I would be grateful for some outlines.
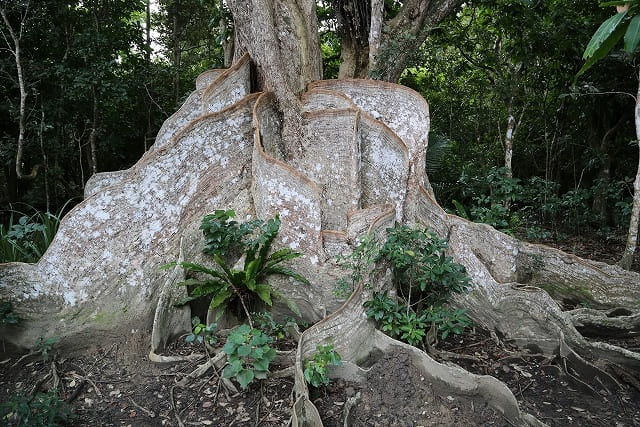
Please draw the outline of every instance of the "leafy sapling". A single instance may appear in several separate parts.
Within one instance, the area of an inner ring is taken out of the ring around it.
[[[330,380],[328,373],[328,366],[338,366],[342,365],[342,360],[340,355],[334,350],[334,346],[330,344],[327,345],[318,345],[312,359],[310,359],[305,362],[304,376],[306,382],[313,387],[318,387],[329,384]]]
[[[44,361],[48,361],[49,355],[53,349],[54,345],[59,342],[59,338],[55,337],[50,337],[46,339],[41,335],[36,341],[33,350],[34,353],[40,353]]]
[[[251,328],[248,324],[244,324],[235,328],[229,335],[223,350],[227,355],[228,363],[223,370],[223,378],[234,378],[240,385],[244,391],[254,379],[266,379],[269,371],[269,366],[276,355],[276,351],[269,344],[274,340],[259,330]]]
[[[333,293],[337,298],[346,299],[350,296],[357,284],[368,277],[368,272],[375,264],[379,257],[380,246],[375,236],[367,234],[362,237],[353,252],[347,255],[341,255],[337,257],[337,263],[343,268],[350,272],[349,276],[338,280],[333,289]],[[364,288],[370,288],[370,284],[365,281]]]
[[[363,304],[368,317],[374,319],[381,330],[390,336],[404,341],[415,346],[421,346],[427,338],[427,332],[434,325],[444,339],[451,334],[459,334],[472,323],[463,310],[450,310],[448,304],[452,295],[466,292],[470,286],[470,280],[463,265],[454,262],[452,258],[446,255],[447,242],[430,231],[398,224],[394,228],[388,229],[388,238],[380,250],[380,258],[388,262],[392,270],[397,296],[392,298],[387,292],[373,292],[373,298]]]
[[[217,342],[217,338],[213,332],[217,326],[216,322],[208,325],[203,324],[198,316],[194,316],[192,319],[192,332],[186,337],[185,341],[188,343],[205,343],[209,345],[215,345]]]

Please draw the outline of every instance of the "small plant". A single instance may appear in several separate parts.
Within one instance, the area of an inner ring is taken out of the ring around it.
[[[332,343],[327,345],[318,345],[312,359],[305,361],[304,378],[307,383],[314,387],[318,387],[322,385],[328,385],[330,381],[328,374],[328,366],[339,366],[343,364],[340,355],[334,349]]]
[[[388,230],[388,237],[380,252],[380,257],[384,257],[391,265],[393,271],[396,288],[407,300],[407,304],[411,305],[412,301],[423,300],[423,306],[434,306],[441,305],[447,302],[452,294],[466,292],[470,285],[470,280],[464,267],[460,264],[454,262],[445,252],[448,246],[447,242],[432,232],[418,228],[414,228],[404,225],[397,225],[393,228]],[[419,291],[418,300],[411,294],[414,290]]]
[[[345,269],[350,271],[348,278],[341,278],[334,286],[333,293],[336,297],[344,299],[349,297],[358,283],[367,277],[367,273],[375,263],[379,257],[379,244],[375,237],[367,234],[363,236],[356,247],[351,254],[344,256],[338,256],[337,261],[339,265]],[[364,283],[365,288],[370,286],[370,284]]]
[[[269,312],[262,312],[260,313],[251,313],[251,317],[256,328],[261,330],[262,332],[276,340],[280,340],[288,336],[289,336],[288,328],[297,326],[295,319],[286,316],[283,323],[277,323]]]
[[[213,236],[205,233],[205,240],[210,242],[210,250],[205,252],[211,254],[219,270],[206,267],[200,264],[185,262],[179,263],[185,270],[195,273],[203,273],[211,278],[206,280],[188,279],[178,284],[192,287],[190,295],[175,304],[182,305],[202,296],[212,296],[210,308],[217,309],[217,320],[229,305],[239,302],[252,328],[253,327],[249,308],[259,300],[271,307],[273,297],[282,299],[294,313],[301,315],[296,305],[270,285],[266,280],[269,275],[278,274],[290,277],[305,284],[309,284],[308,280],[292,270],[281,265],[284,262],[303,255],[285,247],[270,253],[273,242],[279,230],[281,222],[278,216],[265,222],[258,220],[252,221],[248,227],[252,231],[245,233],[243,226],[230,226],[229,218],[233,211],[217,211],[219,216],[205,217],[207,225],[206,230],[214,230]],[[244,237],[257,235],[254,239],[244,239],[242,245],[244,249],[244,268],[235,270],[220,255],[221,247],[227,247],[227,237],[240,235]],[[162,268],[170,268],[176,265],[175,262],[166,265]],[[215,219],[223,224],[214,228]]]
[[[382,331],[392,337],[400,339],[414,346],[420,346],[427,336],[427,330],[436,325],[444,340],[451,333],[460,334],[471,322],[462,310],[451,311],[447,306],[452,295],[466,292],[470,286],[470,280],[464,267],[456,263],[446,255],[447,242],[431,232],[418,228],[413,228],[403,225],[397,225],[388,231],[388,239],[379,251],[379,259],[385,259],[392,269],[394,282],[398,296],[394,299],[386,292],[373,292],[373,299],[363,303],[367,316],[375,320]]]
[[[205,248],[203,252],[210,255],[214,255],[223,256],[242,248],[243,243],[243,239],[252,234],[255,229],[262,225],[262,221],[256,220],[240,224],[234,220],[235,214],[234,210],[217,210],[212,214],[206,215],[202,220],[200,228],[203,232],[205,239]]]
[[[378,324],[383,332],[392,337],[398,337],[400,334],[400,326],[403,312],[406,312],[406,307],[401,305],[395,300],[389,297],[387,291],[382,293],[378,292],[374,292],[372,300],[366,301],[363,305],[366,309],[366,315],[370,318],[374,319]]]
[[[471,325],[471,320],[466,315],[466,310],[462,309],[451,310],[446,307],[441,307],[431,310],[427,315],[426,320],[436,325],[439,332],[441,332],[441,338],[446,339],[451,334],[462,334],[464,330]]]
[[[6,401],[0,404],[0,424],[12,426],[27,427],[49,427],[65,425],[71,420],[72,416],[71,410],[67,404],[59,398],[57,389],[52,389],[45,393],[37,393],[32,399],[20,394],[13,395]]]
[[[55,337],[50,337],[46,339],[41,335],[36,341],[33,350],[34,353],[40,353],[44,361],[48,361],[49,355],[53,348],[56,343],[59,342],[59,338]]]
[[[12,301],[8,300],[0,301],[0,325],[15,325],[19,324],[22,320],[14,311],[13,305]]]
[[[7,227],[0,223],[0,262],[35,262],[39,260],[53,240],[59,226],[64,211],[71,200],[69,200],[54,214],[47,212],[37,212],[31,215],[15,210],[9,210],[9,222]]]
[[[244,391],[254,379],[266,379],[269,371],[269,366],[276,355],[276,351],[269,345],[272,341],[272,338],[266,335],[259,330],[251,328],[248,324],[243,324],[234,329],[229,335],[223,350],[227,355],[228,359],[228,363],[223,372],[223,378],[234,378],[240,385]]]
[[[217,342],[217,338],[213,332],[217,326],[216,322],[208,325],[203,324],[198,316],[194,316],[192,319],[192,332],[186,337],[185,341],[189,343],[197,342],[198,343],[205,343],[209,345],[215,345]]]

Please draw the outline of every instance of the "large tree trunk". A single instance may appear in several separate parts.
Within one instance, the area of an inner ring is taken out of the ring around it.
[[[274,247],[289,247],[306,254],[296,260],[295,268],[312,282],[304,288],[276,278],[271,283],[297,304],[306,320],[317,323],[301,336],[296,361],[295,405],[292,411],[293,425],[322,425],[302,376],[302,363],[320,343],[332,342],[345,361],[345,369],[336,373],[357,381],[363,377],[361,361],[392,350],[407,352],[426,378],[442,383],[446,393],[483,399],[514,425],[537,425],[537,420],[521,412],[512,391],[493,377],[472,375],[461,369],[439,364],[423,352],[381,335],[363,313],[362,302],[375,290],[390,286],[386,277],[372,277],[373,290],[358,286],[345,304],[332,293],[335,281],[346,274],[336,262],[336,255],[347,253],[365,232],[381,235],[395,222],[420,223],[448,239],[451,255],[465,266],[473,281],[473,291],[456,302],[467,309],[475,322],[511,340],[550,356],[556,354],[574,369],[598,376],[605,390],[611,388],[609,377],[580,358],[604,356],[630,371],[640,367],[640,355],[615,347],[587,343],[574,327],[571,315],[561,311],[554,299],[571,298],[590,303],[593,308],[626,307],[625,313],[638,311],[640,275],[600,263],[589,262],[546,247],[522,243],[483,224],[476,224],[446,213],[430,195],[424,167],[429,123],[428,105],[418,93],[399,85],[369,80],[337,80],[312,82],[300,98],[292,95],[311,74],[302,49],[286,63],[274,28],[257,27],[255,40],[244,25],[262,25],[260,19],[275,19],[276,13],[254,13],[257,5],[266,6],[266,0],[254,0],[253,10],[238,3],[231,8],[244,15],[237,19],[247,51],[257,53],[256,63],[270,92],[250,93],[249,57],[245,57],[228,70],[207,72],[197,79],[196,90],[163,126],[152,149],[129,170],[92,176],[86,186],[86,199],[63,219],[58,235],[43,258],[34,266],[16,263],[0,265],[0,298],[12,298],[20,314],[27,320],[23,329],[2,329],[4,341],[19,346],[30,346],[38,336],[57,335],[69,349],[124,339],[133,330],[152,330],[152,360],[162,360],[157,354],[171,338],[191,328],[189,306],[177,309],[172,305],[182,288],[174,285],[184,277],[182,270],[162,271],[158,266],[177,258],[203,263],[200,218],[215,209],[234,209],[239,218],[267,218],[279,213],[283,224]],[[284,141],[301,149],[288,158],[281,154],[287,122],[282,120],[283,97],[297,103],[300,132],[296,141]],[[287,27],[297,34],[305,29]],[[305,22],[291,18],[286,23]],[[276,313],[287,307],[275,306]]]
[[[319,44],[315,2],[310,0],[254,0],[248,1],[230,0],[228,4],[234,18],[237,37],[236,44],[248,52],[258,68],[260,89],[272,91],[276,95],[285,125],[282,130],[284,156],[290,159],[300,153],[301,148],[298,143],[297,138],[301,131],[301,107],[298,96],[302,93],[309,82],[320,79],[322,75],[322,67]]]

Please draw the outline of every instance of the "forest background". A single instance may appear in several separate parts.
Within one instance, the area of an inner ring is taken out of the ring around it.
[[[576,80],[575,76],[584,64],[582,53],[595,31],[613,12],[594,1],[470,1],[434,29],[399,80],[425,96],[431,108],[431,132],[427,168],[438,202],[453,212],[527,239],[565,241],[576,235],[623,242],[631,213],[633,185],[638,160],[634,124],[634,97],[638,84],[635,62],[621,50],[612,52]],[[218,0],[84,0],[2,1],[7,20],[0,23],[0,95],[0,157],[4,171],[0,177],[1,235],[32,242],[39,226],[33,223],[50,217],[35,212],[54,212],[57,217],[82,199],[84,185],[93,173],[129,168],[150,148],[161,125],[193,89],[196,76],[206,69],[225,67],[225,48],[233,33],[230,15]],[[338,78],[340,59],[340,39],[332,6],[319,5],[324,78]],[[25,94],[23,154],[16,168],[21,96],[10,27],[18,39]],[[35,261],[42,250],[29,246],[21,251],[0,249],[1,261],[15,260]],[[399,5],[386,0],[384,13],[392,17]],[[514,146],[511,163],[504,158],[508,146]],[[25,177],[19,178],[15,169],[24,170]]]

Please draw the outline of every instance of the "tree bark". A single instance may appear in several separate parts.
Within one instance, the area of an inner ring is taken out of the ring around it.
[[[235,41],[239,49],[246,49],[257,66],[261,88],[274,93],[284,118],[285,126],[282,130],[286,157],[291,158],[300,153],[301,148],[298,140],[301,134],[301,107],[298,95],[302,93],[309,82],[320,79],[322,75],[322,67],[319,44],[315,2],[311,0],[253,0],[249,1],[231,0],[228,4],[234,18],[237,37]]]
[[[634,256],[637,246],[638,230],[638,226],[640,219],[640,73],[634,113],[636,136],[639,153],[638,167],[634,183],[634,187],[633,204],[625,249],[619,263],[620,266],[628,270],[630,269],[633,262]]]
[[[96,93],[95,86],[92,86],[92,119],[91,130],[89,135],[90,157],[91,171],[92,175],[98,173],[97,160],[97,147],[96,136],[98,124],[98,102]]]
[[[387,23],[387,29],[383,33],[379,50],[374,63],[369,65],[369,76],[376,79],[392,82],[397,82],[402,72],[406,67],[411,58],[418,50],[434,27],[455,11],[464,1],[458,0],[410,0],[404,3],[398,15]]]
[[[374,64],[379,50],[382,32],[384,5],[384,0],[371,0],[371,21],[369,35],[369,63]]]
[[[508,103],[507,114],[507,126],[505,135],[504,148],[504,166],[506,170],[506,175],[509,179],[513,177],[512,161],[513,155],[513,141],[515,136],[516,124],[516,120],[513,114],[513,96]]]

